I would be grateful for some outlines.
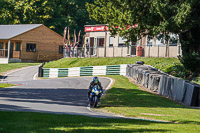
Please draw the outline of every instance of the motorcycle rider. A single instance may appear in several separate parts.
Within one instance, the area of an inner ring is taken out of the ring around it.
[[[98,85],[99,89],[100,87],[102,92],[103,92],[103,87],[102,87],[100,82],[98,78],[99,77],[94,77],[92,82],[90,84],[88,94],[88,100],[90,95],[90,94],[92,90],[95,85]]]

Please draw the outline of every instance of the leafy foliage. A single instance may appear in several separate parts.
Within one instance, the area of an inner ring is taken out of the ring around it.
[[[183,52],[183,57],[193,52],[199,55],[200,51],[199,42],[200,42],[199,38],[200,30],[200,20],[199,16],[200,12],[200,0],[142,0],[144,1],[138,0],[95,0],[95,3],[87,3],[87,9],[91,18],[102,23],[108,23],[111,30],[109,31],[113,34],[118,33],[129,40],[137,41],[137,37],[141,37],[147,35],[151,37],[161,34],[166,37],[164,38],[169,41],[169,33],[174,33],[179,35],[182,46]],[[181,63],[190,62],[189,58],[183,58]],[[196,62],[200,62],[199,58],[193,58]],[[134,24],[138,24],[138,26],[133,28],[129,26],[136,25]],[[199,72],[194,69],[190,69],[190,67],[185,67],[193,71]]]
[[[68,0],[64,1],[60,0],[1,0],[0,3],[0,24],[36,24],[41,23],[52,29],[58,33],[62,34],[65,26],[70,27],[72,33],[75,28],[77,31],[82,30],[83,32],[84,25],[87,24],[94,24],[95,22],[90,20],[88,14],[87,10],[86,12],[85,2],[89,2],[93,3],[93,0],[80,0],[82,1],[74,0]]]
[[[154,36],[161,33],[170,33],[168,32],[178,33],[183,24],[181,23],[185,22],[187,18],[191,11],[191,7],[187,1],[179,0],[175,1],[169,0],[146,0],[142,1],[138,0],[122,0],[124,1],[118,0],[95,0],[94,4],[87,3],[88,11],[91,18],[104,23],[108,23],[112,30],[110,31],[114,34],[117,32],[122,35],[135,41],[137,36],[143,36],[145,35]],[[134,28],[126,28],[130,26],[138,24],[138,27]],[[121,28],[116,28],[117,25]]]

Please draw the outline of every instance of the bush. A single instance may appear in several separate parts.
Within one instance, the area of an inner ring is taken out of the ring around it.
[[[184,56],[180,58],[181,63],[184,65],[185,69],[190,70],[193,77],[194,76],[198,76],[200,72],[200,66],[199,68],[200,64],[200,57],[199,53],[195,52],[191,53],[193,54],[184,54]]]

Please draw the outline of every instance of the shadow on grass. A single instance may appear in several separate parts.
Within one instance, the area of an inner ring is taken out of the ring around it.
[[[1,115],[0,124],[0,132],[2,133],[15,132],[17,129],[17,132],[23,133],[27,132],[48,133],[58,133],[73,132],[98,133],[105,133],[110,132],[117,133],[126,132],[124,133],[135,132],[170,132],[171,130],[166,129],[162,127],[163,123],[158,123],[154,122],[137,120],[119,119],[108,119],[93,118],[84,116],[68,115],[54,115],[50,114],[32,113],[10,112],[1,112],[0,110],[0,117]],[[161,125],[159,129],[155,129],[154,125],[158,125],[157,124]]]
[[[112,88],[106,96],[106,97],[102,99],[102,107],[157,107],[174,108],[187,108],[174,102],[164,97],[159,96],[148,92],[136,89],[115,88]]]

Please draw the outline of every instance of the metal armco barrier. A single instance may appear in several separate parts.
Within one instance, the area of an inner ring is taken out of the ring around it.
[[[123,64],[125,65],[118,65],[100,66],[91,66],[83,67],[65,68],[42,68],[43,77],[55,78],[58,77],[68,77],[81,76],[85,76],[102,75],[126,75],[126,72],[127,64]]]
[[[156,92],[160,95],[167,97],[176,101],[181,102],[188,106],[200,106],[200,85],[192,83],[188,81],[174,77],[163,72],[153,67],[148,65],[128,64],[126,70],[126,76],[131,78],[137,82],[137,83],[154,92]]]

